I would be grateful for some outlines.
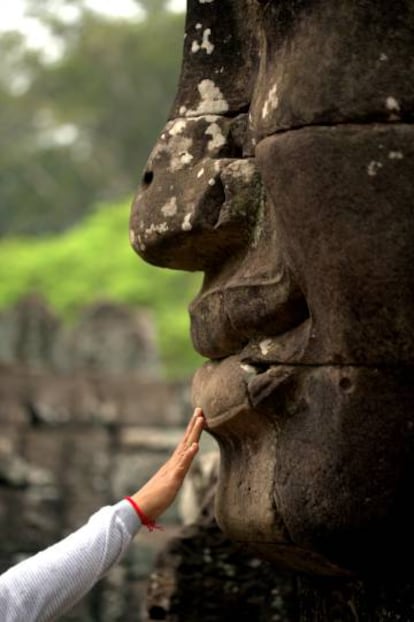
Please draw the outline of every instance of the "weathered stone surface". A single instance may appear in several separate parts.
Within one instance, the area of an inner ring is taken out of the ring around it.
[[[410,562],[414,548],[410,489],[413,473],[413,348],[412,141],[413,87],[412,83],[414,3],[410,0],[375,1],[267,0],[189,0],[182,74],[172,114],[148,162],[131,217],[131,241],[145,260],[163,266],[206,272],[202,291],[191,306],[193,345],[211,360],[194,378],[194,401],[205,409],[211,434],[220,442],[221,468],[216,504],[217,519],[236,544],[222,534],[210,516],[168,545],[156,568],[149,596],[148,619],[191,620],[244,619],[312,622],[414,620]],[[135,395],[147,395],[152,427],[168,420],[179,426],[177,410],[166,415],[160,402],[139,386],[123,392],[118,384],[116,400],[100,385],[86,382],[79,409],[88,422],[98,411],[96,426],[114,426],[113,407],[123,394],[122,422],[129,426],[137,415]],[[126,603],[136,604],[136,596],[123,587],[121,571],[115,573],[105,602],[107,612],[129,620]],[[103,346],[86,341],[78,360],[106,369],[106,323],[102,323]],[[34,426],[48,425],[47,406],[56,402],[46,391],[37,402],[37,418],[29,401],[20,411]],[[119,490],[129,485],[123,456],[115,455]],[[23,515],[20,491],[10,487],[5,491],[11,508]],[[134,588],[142,586],[139,567],[135,565]],[[295,574],[279,574],[279,568],[295,569]],[[8,507],[0,516],[7,528]]]
[[[10,364],[16,363],[29,365],[33,367],[49,367],[53,359],[53,349],[60,326],[59,321],[39,296],[33,295],[22,299],[13,309],[0,313],[0,361]]]
[[[413,476],[412,413],[414,405],[413,362],[413,178],[412,121],[414,92],[412,83],[414,3],[410,0],[395,3],[346,0],[328,4],[319,0],[222,2],[189,0],[183,66],[173,113],[150,157],[131,214],[131,241],[140,256],[155,265],[205,272],[202,289],[190,306],[192,340],[197,351],[211,359],[194,378],[192,403],[203,406],[211,433],[219,441],[222,459],[216,506],[218,522],[233,539],[254,545],[257,551],[282,566],[322,575],[387,572],[403,549],[407,561],[414,551],[408,485]],[[233,43],[244,62],[244,81],[234,63]],[[215,38],[221,27],[226,28],[226,36]],[[226,95],[232,89],[235,102]]]
[[[412,208],[414,154],[413,145],[414,129],[408,124],[388,125],[374,124],[362,127],[353,125],[331,128],[309,128],[264,139],[257,148],[257,156],[265,183],[273,199],[275,215],[275,222],[287,262],[302,290],[306,292],[306,300],[312,319],[312,336],[300,361],[312,364],[342,363],[369,365],[412,364],[414,360],[414,300],[412,290],[411,268],[414,258],[414,224]],[[295,173],[295,184],[289,184],[293,169]],[[336,181],[327,187],[327,179]]]
[[[142,377],[146,376],[150,377],[159,376],[160,370],[158,353],[155,343],[155,336],[154,325],[149,314],[141,310],[135,311],[123,306],[110,303],[98,303],[84,310],[77,324],[64,340],[65,356],[62,356],[61,367],[70,369],[106,372],[112,374],[118,374],[139,372]]]
[[[90,373],[96,371],[110,375],[137,374],[142,378],[154,379],[160,377],[160,363],[155,337],[155,327],[150,313],[144,310],[134,310],[115,303],[97,303],[86,308],[76,324],[71,327],[64,326],[39,296],[29,296],[21,301],[12,308],[0,313],[0,363],[23,365],[36,369],[51,369],[62,372],[86,371]]]
[[[211,493],[215,490],[210,488],[210,494],[204,497],[204,506],[196,524],[185,527],[179,535],[168,543],[157,558],[150,580],[147,598],[147,622],[162,619],[171,622],[210,622],[234,619],[245,621],[256,620],[260,622],[275,620],[286,622],[295,622],[297,607],[294,578],[288,574],[276,576],[273,567],[227,539],[218,527],[212,515],[214,505]]]
[[[28,377],[28,373],[14,366],[0,364],[0,374],[1,378],[0,387],[0,422],[3,427],[9,427],[10,423],[13,427],[26,424],[30,417],[27,408],[27,403],[29,398],[30,392]]]
[[[168,451],[172,452],[178,443],[182,436],[182,428],[163,430],[141,426],[124,427],[120,430],[119,441],[122,447],[136,450],[141,449],[145,449],[158,452]]]
[[[257,63],[257,39],[255,2],[248,0],[221,0],[219,9],[211,2],[189,2],[187,8],[183,62],[177,95],[170,117],[198,117],[203,114],[229,114],[233,116],[249,107],[253,84],[253,78]]]
[[[412,36],[414,21],[414,9],[410,0],[401,0],[392,4],[384,0],[360,3],[353,0],[341,0],[328,4],[319,0],[309,2],[299,1],[292,2],[267,2],[262,15],[263,44],[261,50],[260,66],[256,80],[251,110],[254,133],[257,141],[278,131],[312,125],[332,125],[341,123],[394,122],[412,118],[414,103],[414,90],[411,78],[414,60],[414,44]]]
[[[121,395],[123,395],[120,406],[119,419],[126,425],[133,424],[138,422],[150,424],[154,426],[176,426],[183,425],[187,420],[187,414],[190,410],[190,394],[188,382],[156,382],[143,380],[139,382],[125,378],[121,385]]]

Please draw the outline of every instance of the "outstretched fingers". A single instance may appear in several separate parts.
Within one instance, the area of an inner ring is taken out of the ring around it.
[[[173,455],[171,459],[175,462],[178,476],[182,478],[185,476],[198,450],[200,437],[205,426],[205,420],[201,408],[196,408],[187,428],[183,438]]]
[[[190,420],[185,431],[184,436],[177,449],[182,451],[188,449],[194,443],[198,443],[203,429],[205,424],[205,420],[201,408],[196,407],[194,411],[193,415]]]
[[[202,431],[205,426],[205,420],[201,408],[196,408],[183,436],[177,447],[171,456],[144,486],[134,494],[132,498],[147,516],[154,520],[160,516],[170,505],[176,496],[190,467],[199,447],[199,441]]]

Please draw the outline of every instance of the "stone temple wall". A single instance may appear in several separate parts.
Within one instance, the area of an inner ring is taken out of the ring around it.
[[[167,382],[162,379],[153,325],[145,312],[135,312],[110,304],[97,304],[87,309],[75,325],[67,329],[37,298],[29,298],[0,316],[0,420],[2,432],[0,438],[0,571],[54,542],[79,526],[100,506],[114,502],[139,488],[167,458],[181,434],[190,413],[188,390],[189,382]],[[146,585],[155,554],[181,528],[180,500],[163,516],[164,531],[150,533],[143,530],[137,537],[124,562],[114,569],[64,620],[111,622],[143,619]]]

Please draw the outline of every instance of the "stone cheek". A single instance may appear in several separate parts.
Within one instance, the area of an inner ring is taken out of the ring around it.
[[[413,140],[414,134],[411,125],[384,125],[366,126],[350,125],[333,128],[309,128],[264,139],[257,147],[258,164],[275,208],[276,225],[283,243],[283,251],[298,283],[304,292],[312,320],[313,344],[305,358],[311,364],[344,363],[373,365],[394,364],[412,364],[414,360],[414,319],[412,266],[414,261],[412,202],[412,173],[414,162]]]
[[[278,458],[275,470],[275,498],[288,533],[297,546],[319,552],[347,568],[356,569],[368,566],[371,570],[380,567],[389,556],[394,557],[403,545],[408,545],[412,516],[410,501],[401,486],[402,481],[413,477],[413,436],[407,415],[411,411],[413,372],[401,369],[388,370],[373,368],[321,366],[298,372],[296,388],[289,399],[302,406],[288,417],[281,417],[278,441]]]
[[[274,487],[276,504],[290,537],[296,545],[325,554],[347,568],[379,564],[382,556],[392,555],[396,541],[410,541],[407,525],[412,515],[411,504],[400,482],[413,478],[412,404],[414,333],[412,264],[414,260],[412,204],[413,134],[411,125],[379,125],[306,128],[265,138],[257,147],[257,164],[272,202],[284,258],[306,297],[310,317],[308,333],[303,335],[301,352],[294,362],[293,384],[271,399],[278,424]],[[272,343],[267,341],[265,357],[272,349]]]

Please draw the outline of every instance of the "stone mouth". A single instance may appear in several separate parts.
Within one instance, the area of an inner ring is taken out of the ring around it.
[[[292,382],[297,373],[300,360],[307,343],[311,323],[307,321],[294,329],[276,337],[252,338],[237,354],[233,354],[218,360],[209,360],[196,372],[193,379],[192,394],[193,403],[203,409],[210,430],[215,431],[224,426],[231,420],[235,420],[248,411],[257,410],[265,410],[268,400],[273,399]]]

